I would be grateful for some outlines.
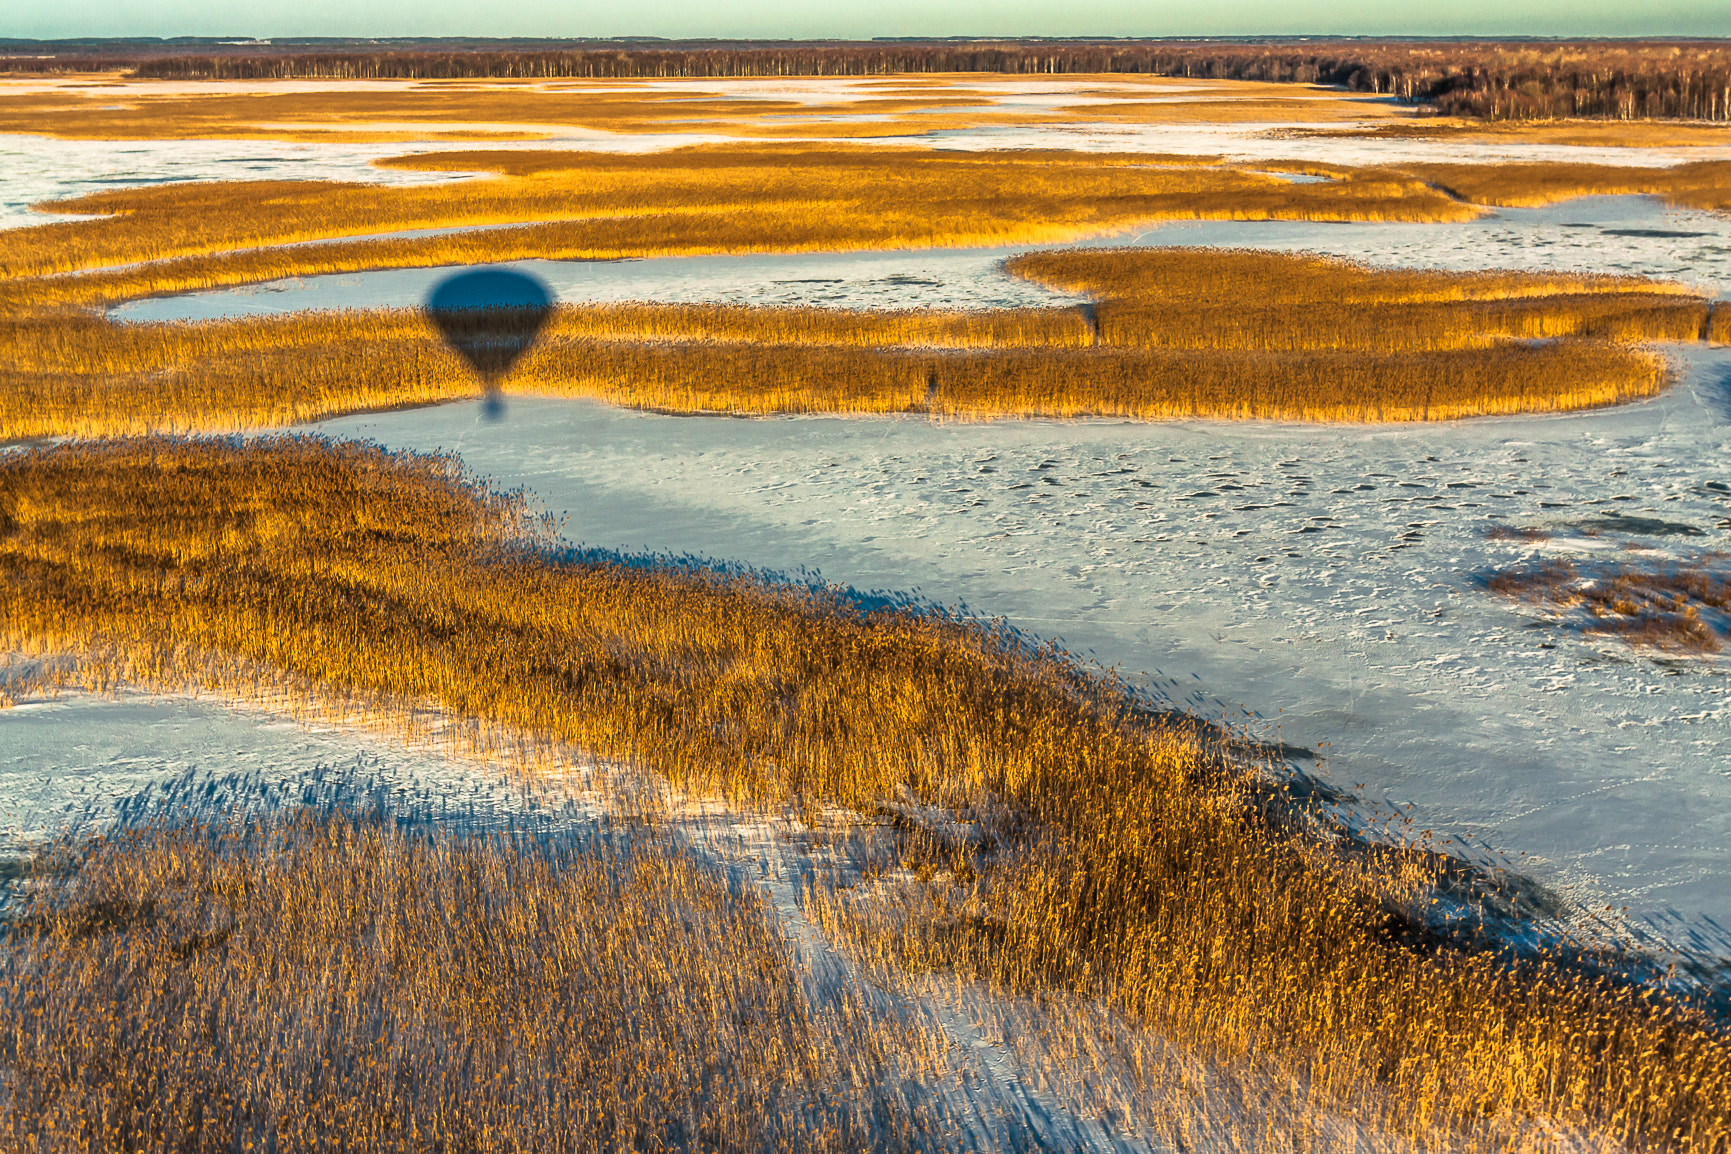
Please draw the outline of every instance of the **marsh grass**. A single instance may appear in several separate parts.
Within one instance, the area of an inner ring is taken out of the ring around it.
[[[1516,273],[1460,274],[1379,270],[1324,258],[1242,250],[1126,249],[1035,253],[1009,261],[1009,272],[1094,299],[1080,307],[991,311],[857,311],[637,304],[561,307],[505,386],[519,393],[590,398],[667,412],[925,414],[968,418],[1089,416],[1340,421],[1405,421],[1567,410],[1626,402],[1659,393],[1670,380],[1665,362],[1638,342],[1697,339],[1708,324],[1707,303],[1675,286],[1640,279]],[[116,325],[80,312],[38,308],[0,325],[0,437],[225,431],[295,423],[340,414],[475,397],[479,389],[417,310],[372,310],[192,324]]]
[[[415,243],[363,242],[284,251],[233,253],[221,266],[230,284],[321,272],[541,256],[574,259],[699,253],[943,247],[1063,241],[1165,219],[1461,220],[1479,213],[1411,177],[1373,170],[1325,183],[1295,185],[1265,174],[1184,158],[1046,151],[968,153],[899,147],[816,143],[703,145],[639,154],[522,150],[417,154],[380,163],[402,170],[493,174],[487,178],[404,187],[312,181],[245,181],[173,185],[101,193],[55,204],[54,210],[109,215],[99,219],[48,224],[0,232],[0,274],[11,278],[402,230],[542,221],[540,227],[480,238],[506,247],[491,257],[461,255],[478,242],[474,236],[426,237]],[[181,284],[170,267],[159,289],[170,292]]]
[[[1721,212],[1731,210],[1731,161],[1695,161],[1668,168],[1629,167],[1558,162],[1514,163],[1495,165],[1457,164],[1402,164],[1399,171],[1426,181],[1463,200],[1476,204],[1517,207],[1540,206],[1581,196],[1644,194],[1659,196],[1672,205]]]
[[[95,654],[81,674],[92,684],[191,674],[235,693],[247,686],[223,680],[232,660],[276,665],[306,678],[516,727],[667,778],[679,789],[877,812],[896,800],[963,813],[999,813],[997,846],[934,839],[927,872],[943,885],[923,914],[880,923],[862,938],[899,965],[958,969],[1013,988],[1108,992],[1119,1007],[1178,1043],[1227,1062],[1276,1058],[1345,1108],[1385,1102],[1377,1122],[1409,1133],[1479,1137],[1528,1121],[1577,1127],[1638,1147],[1723,1152],[1731,1141],[1731,1043],[1721,1025],[1658,989],[1619,984],[1548,949],[1522,960],[1434,939],[1421,913],[1432,857],[1396,849],[1373,861],[1343,859],[1303,808],[1193,727],[1144,711],[1116,680],[1083,672],[1066,653],[942,616],[858,609],[842,596],[708,573],[563,560],[522,501],[477,489],[449,459],[389,455],[375,448],[305,439],[172,442],[154,439],[19,450],[0,459],[0,644],[17,651]]]
[[[1480,121],[1467,118],[1429,117],[1422,119],[1400,119],[1349,127],[1296,127],[1269,130],[1267,138],[1300,140],[1329,139],[1398,140],[1501,144],[1525,143],[1600,148],[1657,149],[1715,147],[1723,141],[1722,127],[1708,122],[1668,120],[1640,120],[1628,121],[1561,118],[1541,121]],[[1526,162],[1505,162],[1516,165]]]
[[[1731,576],[1721,556],[1688,561],[1581,562],[1556,558],[1534,565],[1501,570],[1490,575],[1486,582],[1491,592],[1535,603],[1565,627],[1590,635],[1616,639],[1633,646],[1684,654],[1715,654],[1722,651],[1731,632]]]
[[[776,920],[752,888],[651,837],[428,833],[376,817],[294,811],[209,825],[154,825],[63,848],[14,903],[0,962],[0,1139],[10,1151],[225,1151],[251,1149],[570,1151],[633,1149],[803,1150],[907,1149],[932,1143],[939,1113],[903,1099],[902,1077],[922,1073],[917,1029],[842,999],[815,1003],[803,987]]]

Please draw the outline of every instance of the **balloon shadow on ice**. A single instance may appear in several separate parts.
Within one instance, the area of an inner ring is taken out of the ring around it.
[[[426,302],[425,312],[450,345],[465,361],[486,389],[482,412],[487,419],[500,420],[505,410],[499,384],[536,340],[550,313],[555,300],[549,288],[538,279],[503,267],[465,270],[440,281]]]

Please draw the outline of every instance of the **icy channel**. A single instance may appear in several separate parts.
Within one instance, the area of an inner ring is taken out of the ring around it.
[[[529,260],[501,264],[539,278],[565,303],[602,303],[628,301],[690,302],[867,309],[1040,307],[1071,303],[1076,299],[1003,274],[1002,260],[1021,249],[989,248],[879,252],[679,257],[589,262]],[[108,310],[109,319],[127,322],[184,321],[292,313],[306,310],[420,306],[452,269],[443,267],[314,276],[221,290],[131,301]]]
[[[469,173],[425,172],[373,167],[374,160],[433,148],[408,144],[323,144],[233,140],[84,141],[0,133],[0,229],[90,218],[32,211],[31,205],[118,189],[168,183],[219,180],[343,180],[382,184],[423,184],[470,177]]]
[[[1127,244],[1252,247],[1332,253],[1383,265],[1464,270],[1503,268],[1633,274],[1677,280],[1722,298],[1731,296],[1731,217],[1668,207],[1655,197],[1587,197],[1537,209],[1504,209],[1474,221],[1442,224],[1318,224],[1303,222],[1173,222],[1086,242],[1089,246]],[[1041,307],[1074,300],[1005,274],[1001,265],[1008,257],[1050,245],[983,249],[681,257],[599,262],[521,261],[510,265],[542,278],[567,304],[634,300],[875,309]],[[434,268],[319,276],[127,302],[108,311],[112,319],[130,322],[198,320],[322,309],[419,306],[449,270]]]

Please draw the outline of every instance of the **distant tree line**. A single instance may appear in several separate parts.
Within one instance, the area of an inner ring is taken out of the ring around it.
[[[1097,74],[1113,73],[1326,84],[1434,107],[1439,113],[1499,120],[1559,118],[1731,120],[1731,45],[1725,41],[1419,42],[1320,41],[1315,43],[1117,42],[895,43],[736,45],[721,47],[603,47],[562,50],[329,51],[307,50],[174,55],[137,62],[133,74],[149,78],[235,80],[271,79],[690,78],[796,76],[858,76],[903,73]]]
[[[20,55],[0,54],[0,73],[52,74],[51,75],[116,71],[128,65],[129,61],[101,56]]]

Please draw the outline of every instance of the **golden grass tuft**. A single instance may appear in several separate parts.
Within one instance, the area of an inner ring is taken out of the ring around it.
[[[1720,653],[1731,630],[1731,577],[1719,558],[1689,562],[1580,563],[1556,558],[1533,566],[1498,571],[1489,577],[1488,586],[1492,592],[1534,603],[1556,616],[1562,624],[1591,635],[1609,637],[1634,646],[1686,654]]]
[[[1731,1040],[1720,1026],[1662,992],[1589,976],[1549,949],[1524,960],[1434,942],[1410,903],[1430,858],[1390,852],[1369,869],[1350,866],[1258,777],[1221,758],[1205,736],[1141,709],[1116,681],[1082,673],[1062,651],[1034,650],[996,631],[936,616],[858,610],[841,598],[707,573],[561,560],[538,542],[521,501],[479,491],[445,458],[393,456],[368,446],[282,439],[70,444],[0,456],[0,643],[23,652],[87,653],[92,677],[150,679],[199,669],[221,689],[234,658],[276,665],[303,677],[514,726],[731,797],[791,797],[873,811],[896,797],[971,814],[1006,813],[997,851],[968,850],[940,916],[897,923],[895,953],[919,965],[961,968],[1022,989],[1060,987],[1107,996],[1178,1043],[1229,1062],[1273,1057],[1347,1110],[1393,1103],[1371,1120],[1416,1134],[1493,1141],[1500,1126],[1528,1119],[1589,1128],[1606,1140],[1719,1154],[1731,1147]],[[93,1026],[124,1043],[117,1018]],[[494,988],[484,978],[455,1007]],[[539,1030],[539,1017],[501,1017]]]
[[[16,900],[0,963],[0,1066],[7,1071],[0,1140],[11,1151],[442,1150],[784,1149],[810,1151],[906,1148],[937,1119],[900,1101],[892,1028],[808,1001],[777,923],[753,890],[648,839],[549,845],[530,836],[409,833],[389,821],[304,812],[206,827],[150,827],[59,850]]]
[[[1403,119],[1347,128],[1293,128],[1272,131],[1273,138],[1302,140],[1314,139],[1424,140],[1498,144],[1523,143],[1601,148],[1661,149],[1724,146],[1724,125],[1711,122],[1661,119],[1619,120],[1569,119],[1509,121],[1486,121],[1447,117]]]

